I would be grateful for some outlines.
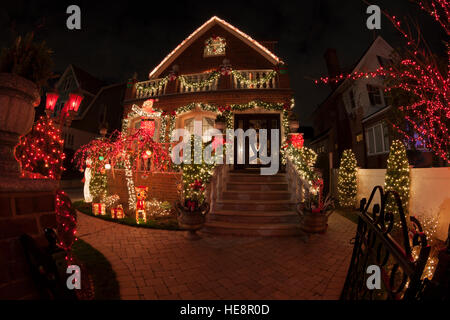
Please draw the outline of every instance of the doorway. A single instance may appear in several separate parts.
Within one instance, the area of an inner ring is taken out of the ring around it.
[[[270,167],[270,163],[266,164],[262,164],[259,155],[262,150],[259,150],[260,146],[259,129],[267,129],[267,143],[266,148],[267,152],[267,156],[271,156],[271,151],[272,139],[276,139],[271,134],[271,129],[276,129],[280,130],[280,114],[236,114],[234,121],[234,129],[241,129],[245,132],[249,129],[255,129],[256,133],[256,148],[251,148],[249,142],[249,138],[245,136],[243,145],[238,145],[237,137],[234,138],[234,170],[253,169],[264,167]],[[281,141],[281,133],[280,131],[278,144],[280,145]]]

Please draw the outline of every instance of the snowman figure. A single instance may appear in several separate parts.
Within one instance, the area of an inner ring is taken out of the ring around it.
[[[86,166],[84,174],[84,198],[86,203],[91,203],[93,200],[93,198],[90,192],[89,186],[90,188],[91,174],[91,165],[92,163],[90,159],[88,158],[86,161]]]

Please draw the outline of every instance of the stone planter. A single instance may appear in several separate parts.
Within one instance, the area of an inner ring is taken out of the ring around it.
[[[35,112],[34,108],[39,105],[40,97],[38,87],[32,82],[15,74],[5,73],[0,73],[0,175],[3,177],[19,177],[19,165],[15,159],[14,154],[14,149],[18,142],[19,137],[29,132],[33,124]]]
[[[222,131],[223,130],[225,129],[226,125],[227,124],[223,121],[216,121],[215,124],[215,128]]]
[[[206,215],[209,211],[210,208],[208,203],[205,202],[201,207],[194,211],[191,211],[185,207],[181,205],[178,201],[175,206],[177,211],[177,218],[179,226],[183,229],[187,231],[185,235],[187,239],[195,240],[200,238],[196,232],[199,229],[203,228],[206,219]]]
[[[331,214],[333,210],[326,211],[314,212],[309,209],[305,209],[301,204],[297,204],[297,212],[300,218],[300,229],[307,233],[325,233],[327,229],[328,225],[328,219]]]
[[[290,131],[290,133],[294,133],[297,132],[297,131],[299,127],[299,122],[298,120],[290,119],[288,122],[289,127]]]

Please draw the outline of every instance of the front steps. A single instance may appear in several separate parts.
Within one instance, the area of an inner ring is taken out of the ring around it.
[[[293,236],[302,234],[299,228],[299,219],[295,209],[295,203],[292,199],[287,180],[285,174],[279,174],[272,176],[263,176],[259,174],[233,171],[229,175],[225,185],[226,186],[216,203],[214,211],[209,213],[205,227],[202,231],[217,234],[223,234],[249,236]]]

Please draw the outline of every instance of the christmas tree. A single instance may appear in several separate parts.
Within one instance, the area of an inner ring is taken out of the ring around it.
[[[395,191],[399,194],[402,203],[403,210],[406,216],[408,209],[410,181],[409,172],[410,172],[408,158],[407,160],[405,145],[399,140],[394,140],[391,146],[388,160],[387,161],[387,167],[385,179],[385,192],[390,190]],[[390,197],[386,205],[386,210],[393,213],[395,216],[398,212],[398,208],[393,197]]]
[[[341,160],[339,172],[338,177],[338,197],[340,205],[346,207],[351,207],[355,206],[355,202],[357,191],[357,183],[356,170],[357,162],[354,153],[349,149],[344,151]]]
[[[22,177],[37,179],[47,178],[56,180],[59,179],[63,171],[63,161],[65,157],[63,150],[63,145],[64,141],[61,137],[61,133],[60,129],[56,128],[53,121],[45,116],[42,116],[35,124],[29,133],[21,137],[19,143],[16,147],[15,152],[15,156],[17,160],[21,165],[22,173]]]

